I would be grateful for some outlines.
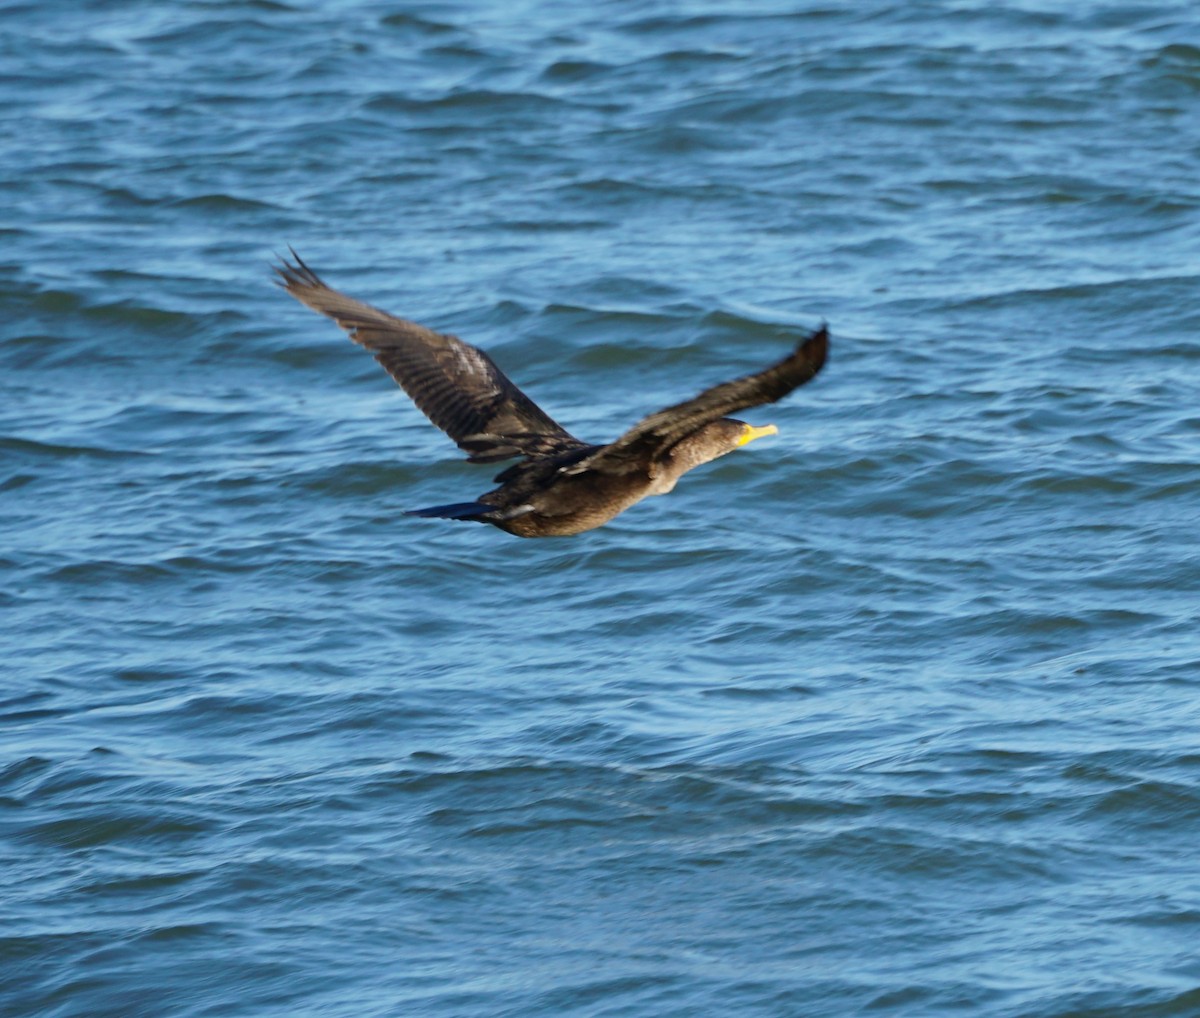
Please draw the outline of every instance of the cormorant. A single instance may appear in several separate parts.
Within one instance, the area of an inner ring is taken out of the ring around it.
[[[646,416],[609,445],[581,442],[553,420],[504,375],[485,352],[458,339],[386,313],[328,287],[292,250],[294,264],[283,260],[276,269],[281,287],[306,306],[333,319],[355,342],[369,350],[430,420],[468,453],[468,462],[486,463],[522,457],[494,478],[500,486],[473,501],[414,510],[409,515],[484,522],[521,537],[571,536],[599,526],[646,497],[671,492],[681,474],[778,429],[773,425],[759,427],[727,418],[726,414],[779,400],[817,375],[826,360],[829,338],[825,325],[803,340],[790,355],[762,371],[709,388],[698,396]]]

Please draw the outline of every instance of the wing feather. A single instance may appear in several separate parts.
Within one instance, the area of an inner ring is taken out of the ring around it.
[[[764,370],[712,387],[693,398],[656,412],[642,419],[614,442],[569,469],[574,472],[590,469],[612,472],[619,472],[662,456],[681,440],[704,426],[741,410],[778,401],[816,376],[826,361],[829,344],[829,332],[824,323],[817,331],[802,341],[790,355]]]
[[[505,376],[485,352],[461,340],[392,315],[331,288],[290,249],[294,263],[283,260],[276,269],[281,287],[303,304],[335,321],[356,343],[369,350],[424,414],[464,450],[472,462],[492,462],[517,456],[541,457],[584,446],[551,418]]]

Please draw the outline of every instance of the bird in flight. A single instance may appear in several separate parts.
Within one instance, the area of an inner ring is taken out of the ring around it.
[[[392,315],[331,288],[290,249],[293,259],[276,266],[280,286],[304,305],[334,320],[356,343],[370,351],[425,415],[467,453],[469,463],[491,463],[520,457],[493,479],[499,486],[473,501],[412,510],[407,515],[482,522],[521,537],[571,536],[600,526],[646,497],[671,492],[681,474],[778,430],[774,425],[756,427],[725,415],[777,401],[816,376],[826,361],[830,335],[824,325],[802,341],[791,354],[766,369],[710,388],[696,396],[645,417],[608,445],[581,442],[552,419],[504,375],[485,352],[457,338]]]

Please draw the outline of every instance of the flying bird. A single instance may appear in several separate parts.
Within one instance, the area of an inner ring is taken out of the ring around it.
[[[774,425],[758,427],[725,416],[730,413],[777,401],[813,378],[825,363],[830,338],[824,324],[786,357],[762,371],[709,388],[697,396],[644,417],[609,445],[581,442],[552,419],[506,377],[485,352],[457,338],[389,314],[331,288],[290,249],[294,262],[281,259],[278,283],[304,305],[334,320],[356,343],[370,351],[425,415],[467,453],[469,463],[490,463],[520,457],[493,479],[499,486],[473,501],[412,510],[407,515],[482,522],[521,537],[571,536],[600,526],[646,497],[671,492],[681,474],[778,430]]]

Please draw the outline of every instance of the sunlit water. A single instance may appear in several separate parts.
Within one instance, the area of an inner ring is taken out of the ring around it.
[[[1200,288],[1200,50],[1190,2],[631,3],[105,2],[0,4],[3,218],[0,222],[0,618],[0,1010],[6,1015],[618,1016],[777,1015],[1195,1016],[1200,1013]],[[495,471],[469,466],[364,353],[270,284],[270,255],[292,243],[334,286],[482,345],[542,406],[584,439],[607,441],[643,414],[771,361],[824,318],[835,340],[827,372],[781,405],[742,415],[782,433],[687,476],[676,490],[574,540],[521,541],[484,526],[403,518],[401,509],[475,497]]]

